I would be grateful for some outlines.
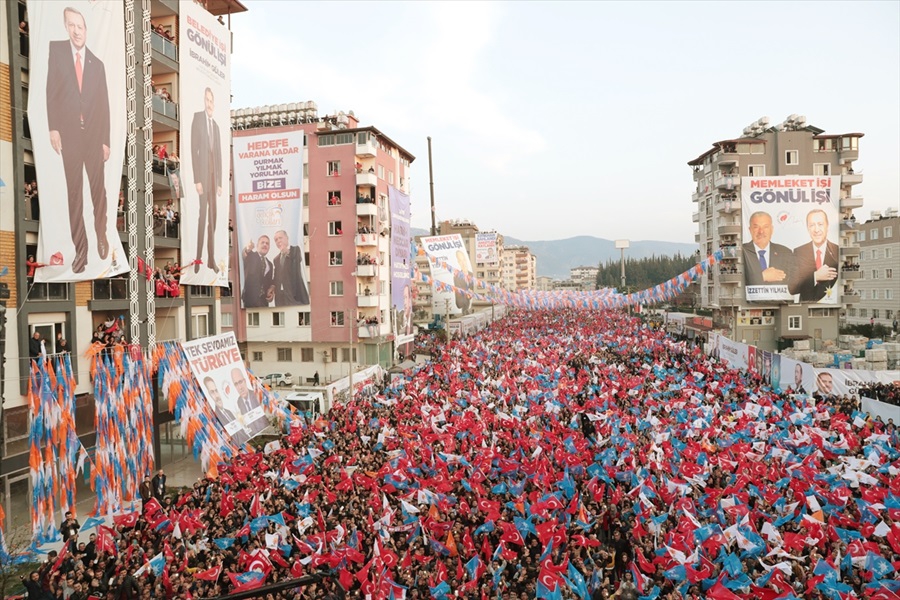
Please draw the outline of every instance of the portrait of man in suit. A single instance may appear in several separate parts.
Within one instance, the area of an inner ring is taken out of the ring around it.
[[[274,260],[274,306],[293,306],[309,304],[309,294],[304,274],[305,268],[304,254],[300,246],[291,246],[287,232],[279,229],[274,236],[274,241],[279,253]]]
[[[94,230],[99,258],[105,260],[110,252],[107,236],[107,201],[104,177],[105,164],[110,156],[110,111],[108,90],[104,63],[86,46],[87,26],[83,13],[67,6],[63,11],[63,19],[69,36],[68,40],[50,42],[48,75],[46,93],[50,144],[53,150],[62,157],[67,190],[70,231],[75,250],[72,266],[73,273],[83,273],[88,260],[88,237],[86,233],[83,212],[84,173],[87,175],[94,215]]]
[[[837,244],[827,240],[829,223],[827,214],[822,209],[814,209],[807,214],[806,225],[811,241],[794,249],[793,253],[794,265],[794,274],[790,290],[792,294],[799,294],[801,302],[820,302],[834,285],[838,276],[839,250]]]
[[[749,231],[752,241],[742,244],[745,281],[745,285],[789,284],[791,275],[793,271],[793,252],[787,247],[777,244],[771,243],[773,224],[771,216],[763,211],[757,211],[750,216],[749,223]]]
[[[236,418],[233,412],[224,406],[218,387],[212,377],[206,376],[203,381],[208,396],[213,402],[213,410],[216,417],[224,427],[233,422]],[[238,445],[242,445],[249,440],[249,434],[241,428],[231,435],[233,441]]]
[[[471,307],[472,299],[464,292],[469,288],[469,284],[465,276],[471,272],[471,266],[467,257],[466,253],[461,250],[457,250],[456,253],[457,262],[459,266],[460,274],[454,274],[453,284],[456,289],[454,293],[455,304],[464,314],[468,312]]]
[[[268,235],[263,235],[258,238],[255,248],[252,239],[242,252],[244,283],[242,293],[242,299],[245,308],[263,307],[268,306],[270,301],[274,299],[275,290],[274,283],[274,265],[267,257],[270,247],[270,241]]]
[[[214,118],[215,99],[212,90],[207,86],[204,95],[205,110],[194,114],[191,132],[191,148],[193,179],[199,198],[197,248],[193,272],[197,273],[202,263],[202,252],[205,235],[207,243],[207,257],[206,266],[218,274],[219,270],[215,258],[215,233],[217,214],[217,200],[222,194],[223,168],[220,129]]]
[[[234,368],[231,372],[232,382],[238,395],[237,402],[237,406],[240,413],[239,419],[243,422],[244,426],[251,436],[258,434],[268,426],[267,420],[263,417],[256,419],[252,421],[248,421],[246,417],[249,412],[258,406],[258,401],[251,396],[247,381],[243,374],[239,368]]]

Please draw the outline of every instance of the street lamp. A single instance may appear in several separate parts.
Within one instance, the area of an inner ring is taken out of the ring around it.
[[[621,255],[621,286],[620,293],[625,293],[626,276],[625,275],[624,250],[630,247],[630,243],[629,240],[624,239],[615,240],[615,248],[620,249]]]

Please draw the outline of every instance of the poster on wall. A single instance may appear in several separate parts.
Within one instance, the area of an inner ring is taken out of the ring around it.
[[[476,261],[476,265],[495,266],[500,264],[498,245],[498,238],[496,233],[475,233]]]
[[[309,306],[309,298],[304,249],[302,192],[303,184],[303,130],[290,131],[236,134],[233,143],[233,177],[236,225],[240,252],[240,279],[242,308]]]
[[[743,177],[741,182],[743,238],[742,250],[746,297],[747,302],[772,301],[837,305],[840,297],[839,260],[839,226],[840,176],[778,176],[774,177]]]
[[[469,312],[473,300],[466,291],[470,284],[466,277],[471,280],[472,268],[465,245],[460,234],[451,234],[442,236],[422,237],[421,242],[429,261],[431,268],[431,275],[435,282],[435,287],[433,293],[433,311],[435,315],[457,315]],[[456,290],[438,288],[437,282],[457,288]],[[443,259],[450,269],[438,266],[438,259]]]
[[[180,92],[179,96],[180,132],[180,171],[183,193],[181,204],[181,253],[183,268],[180,282],[185,285],[211,285],[227,287],[229,254],[228,237],[229,200],[230,196],[228,155],[231,142],[230,113],[230,31],[199,4],[190,0],[182,0],[179,4]]]
[[[397,344],[407,343],[413,332],[413,310],[411,272],[410,218],[410,197],[399,189],[389,186],[389,205],[391,217],[391,295],[392,307],[396,316],[394,320],[396,328]]]
[[[36,260],[42,266],[35,271],[35,282],[75,282],[115,276],[130,270],[116,227],[118,200],[121,188],[127,126],[126,105],[124,8],[122,3],[73,0],[66,3],[28,1],[30,43],[28,116],[35,162],[41,215]]]
[[[269,425],[259,401],[258,395],[250,389],[249,379],[241,357],[236,338],[233,332],[186,342],[181,344],[196,379],[214,414],[235,443],[240,445],[261,432]]]

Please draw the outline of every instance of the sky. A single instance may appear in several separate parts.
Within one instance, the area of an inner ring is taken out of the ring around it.
[[[414,2],[301,2],[243,0],[250,11],[233,16],[232,108],[314,100],[321,115],[353,110],[362,126],[375,126],[415,156],[411,181],[413,227],[430,228],[427,137],[431,135],[437,219],[472,220],[479,228],[526,240],[556,240],[580,235],[693,243],[696,224],[692,222],[694,184],[688,162],[708,150],[715,141],[739,137],[743,128],[764,115],[775,125],[791,114],[806,115],[807,123],[831,133],[864,132],[855,169],[865,180],[852,191],[866,200],[856,219],[866,221],[871,211],[900,206],[900,2],[631,2]]]

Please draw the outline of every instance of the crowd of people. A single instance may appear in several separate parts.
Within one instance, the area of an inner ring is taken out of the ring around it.
[[[170,199],[165,206],[155,205],[153,209],[154,229],[154,234],[158,236],[169,237],[178,237],[180,218],[180,213],[175,210],[174,202]]]
[[[890,404],[900,406],[900,385],[875,382],[862,386],[857,389],[859,395]]]
[[[900,486],[897,430],[826,399],[773,391],[753,373],[734,371],[702,351],[620,312],[519,311],[462,340],[427,340],[434,359],[369,396],[358,395],[308,423],[295,419],[277,446],[245,451],[218,467],[218,479],[202,478],[188,491],[146,500],[140,514],[122,515],[89,546],[35,575],[49,595],[75,587],[101,598],[207,598],[314,573],[327,576],[318,584],[264,593],[271,600],[337,597],[340,585],[352,597],[391,598],[761,598],[893,598],[892,573],[900,557]]]
[[[169,28],[166,27],[161,24],[154,24],[153,27],[153,31],[157,34],[176,45],[177,41],[172,33]]]
[[[180,297],[180,275],[183,268],[176,263],[168,262],[163,268],[155,267],[153,274],[153,282],[156,297],[163,298],[175,298]]]
[[[25,183],[24,188],[24,198],[26,209],[26,218],[34,220],[39,220],[40,216],[38,190],[38,185],[36,180],[32,180]]]
[[[98,325],[92,334],[91,343],[92,346],[101,345],[105,350],[110,351],[114,350],[117,346],[124,346],[128,345],[125,335],[125,324],[123,315],[116,317],[112,315],[107,315],[106,319]]]

